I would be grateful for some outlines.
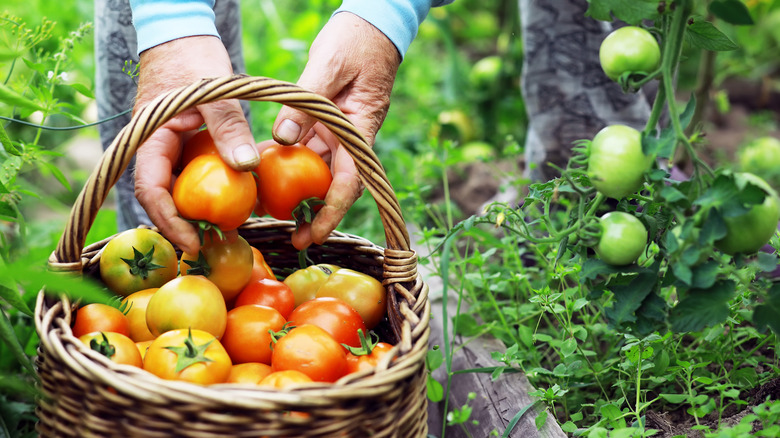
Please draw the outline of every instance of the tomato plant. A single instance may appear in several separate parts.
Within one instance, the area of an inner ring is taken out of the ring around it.
[[[134,366],[141,368],[143,364],[141,354],[135,343],[127,336],[123,334],[114,332],[94,332],[80,336],[78,339],[91,349],[100,353],[116,363]]]
[[[191,275],[176,278],[159,288],[149,301],[146,312],[146,322],[151,333],[157,337],[170,330],[191,328],[205,331],[218,338],[222,336],[225,330],[227,315],[226,305],[222,294],[217,286],[203,276]]]
[[[366,332],[366,326],[360,314],[354,309],[341,299],[330,297],[318,297],[303,303],[294,309],[288,320],[291,325],[313,324],[328,332],[338,343],[357,348],[361,346],[359,331]]]
[[[318,289],[327,279],[333,272],[337,271],[340,267],[334,265],[324,264],[318,264],[309,266],[303,269],[298,269],[287,276],[283,281],[293,292],[295,299],[295,307],[304,302],[314,298]]]
[[[758,187],[764,194],[763,203],[751,205],[741,212],[724,217],[726,229],[726,235],[715,242],[715,247],[728,254],[744,253],[751,254],[762,248],[778,230],[778,221],[780,221],[780,200],[777,194],[764,180],[750,173],[738,173],[734,177],[743,184],[748,184]]]
[[[79,308],[76,312],[72,329],[74,337],[80,337],[87,334],[95,332],[114,332],[129,336],[130,332],[130,323],[127,317],[118,309],[110,305],[99,303],[90,303]]]
[[[612,211],[602,216],[600,222],[602,229],[602,234],[594,249],[597,255],[605,262],[612,265],[626,265],[635,262],[645,249],[648,235],[644,224],[634,215],[619,211]]]
[[[204,385],[226,382],[232,366],[231,359],[219,341],[210,333],[195,329],[176,329],[164,333],[155,339],[149,347],[145,356],[143,364],[143,369],[161,378],[169,380],[181,380]]]
[[[644,179],[644,174],[652,163],[652,157],[647,156],[643,153],[640,132],[630,127],[623,125],[612,125],[604,128],[597,133],[590,144],[588,162],[588,174],[592,184],[598,191],[611,198],[620,199],[637,191],[641,186]]]
[[[180,270],[182,276],[191,275],[202,275],[215,284],[222,293],[226,301],[233,299],[248,283],[253,271],[254,259],[252,248],[243,237],[238,236],[233,240],[220,238],[216,233],[210,232],[205,235],[205,240],[197,256],[184,252],[181,256]]]
[[[126,309],[125,315],[129,322],[129,336],[133,341],[138,342],[151,340],[155,337],[149,330],[146,321],[146,309],[151,298],[159,288],[151,288],[132,293],[124,298],[122,302]]]
[[[295,307],[295,297],[289,286],[282,282],[275,279],[263,278],[248,283],[235,299],[234,307],[253,304],[261,305],[271,307],[277,310],[287,320]]]
[[[261,155],[261,162],[255,170],[257,175],[258,199],[263,211],[280,220],[288,220],[293,219],[311,221],[312,214],[324,200],[332,181],[332,176],[328,166],[319,155],[307,147],[299,144],[291,146],[273,145],[264,150]],[[296,212],[303,201],[311,200],[313,197],[314,201],[302,206],[300,211]]]
[[[257,190],[252,174],[248,172],[239,172],[229,167],[218,155],[207,154],[195,157],[181,172],[174,183],[172,194],[175,205],[179,213],[183,218],[194,221],[203,221],[224,231],[234,230],[249,218],[256,204]]]
[[[599,52],[599,61],[606,75],[612,80],[616,80],[625,73],[639,73],[648,74],[653,72],[660,66],[661,54],[659,44],[650,32],[640,27],[634,26],[624,26],[613,31],[603,40]]]
[[[333,272],[317,290],[316,297],[332,297],[340,299],[358,312],[363,320],[367,329],[373,329],[382,319],[386,312],[386,289],[378,280],[366,274],[350,269],[343,268]]]
[[[234,364],[231,368],[230,373],[225,383],[232,383],[252,385],[259,385],[262,380],[272,372],[270,365],[263,363],[248,362],[246,363]]]
[[[150,229],[136,228],[124,231],[110,239],[103,249],[101,254],[99,267],[102,281],[115,293],[125,296],[140,290],[157,287],[176,277],[178,270],[177,266],[178,260],[173,245],[159,233]]]
[[[267,364],[271,364],[273,338],[271,333],[281,331],[287,322],[277,310],[268,306],[254,305],[244,305],[230,310],[227,314],[227,323],[221,341],[234,363],[258,362]]]
[[[293,328],[276,342],[273,348],[271,366],[274,371],[291,370],[296,370],[301,372],[317,382],[334,382],[347,373],[346,350],[324,330],[312,324],[304,324]]]

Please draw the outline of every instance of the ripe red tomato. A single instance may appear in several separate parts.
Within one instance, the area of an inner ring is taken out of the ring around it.
[[[363,320],[367,329],[374,329],[386,314],[386,290],[380,282],[371,276],[350,269],[342,268],[332,273],[322,285],[317,289],[316,297],[334,297],[342,300],[359,313]]]
[[[277,310],[287,320],[295,307],[295,298],[291,289],[284,283],[275,279],[264,278],[249,282],[235,299],[234,307],[253,304],[261,305],[271,307]]]
[[[618,266],[631,264],[636,261],[645,249],[647,242],[648,235],[645,225],[635,216],[626,212],[612,211],[600,217],[600,223],[602,227],[602,234],[594,249],[597,255],[606,263]]]
[[[264,278],[277,279],[272,269],[265,260],[265,259],[261,251],[255,247],[251,247],[254,262],[253,263],[252,274],[250,277],[250,282],[259,279]]]
[[[180,267],[181,275],[203,275],[217,286],[224,297],[225,301],[229,301],[239,294],[248,282],[252,274],[254,259],[251,247],[244,237],[238,236],[232,241],[220,239],[215,233],[207,233],[198,255],[194,255],[187,253],[182,253]]]
[[[150,229],[137,228],[124,231],[109,240],[103,249],[101,254],[99,267],[102,280],[110,290],[120,295],[125,296],[140,290],[157,287],[176,277],[178,269],[177,264],[178,260],[173,245],[159,233]]]
[[[362,330],[363,334],[367,332],[365,323],[358,312],[341,299],[330,297],[318,297],[303,303],[293,311],[288,320],[294,326],[306,324],[313,324],[328,332],[338,343],[357,348],[361,346],[361,341],[357,330]]]
[[[79,337],[79,340],[83,342],[86,346],[102,354],[115,363],[135,366],[140,368],[143,364],[142,357],[136,345],[130,338],[123,334],[114,332],[93,332]]]
[[[640,132],[628,126],[622,125],[610,125],[598,132],[591,142],[588,161],[588,173],[591,183],[598,191],[611,198],[620,199],[637,191],[642,186],[645,171],[652,165],[652,157],[645,156],[642,149]]]
[[[328,166],[319,155],[304,145],[299,144],[292,146],[272,145],[261,153],[261,161],[255,171],[258,177],[258,199],[262,209],[273,217],[280,220],[289,220],[294,219],[293,212],[301,202],[310,198],[324,199],[332,181],[332,176]]]
[[[327,279],[333,272],[337,271],[340,267],[334,265],[324,264],[317,264],[306,268],[297,270],[288,275],[283,281],[292,291],[295,297],[295,305],[298,306],[304,302],[314,298],[318,289]]]
[[[274,371],[291,370],[296,370],[305,374],[315,381],[320,382],[334,382],[347,373],[346,353],[343,347],[324,330],[312,324],[303,324],[292,329],[277,341],[273,349],[271,365]]]
[[[164,333],[154,340],[149,347],[144,359],[143,368],[161,378],[169,380],[181,380],[204,385],[226,382],[232,366],[230,358],[220,342],[210,333],[200,330],[175,329]]]
[[[176,278],[159,288],[149,301],[146,312],[146,322],[151,333],[156,337],[168,331],[176,329],[198,329],[210,333],[219,339],[225,331],[227,316],[227,311],[224,298],[216,285],[204,277],[196,275],[190,275]]]
[[[259,385],[262,380],[272,372],[270,365],[262,363],[249,362],[249,363],[234,364],[231,368],[230,373],[225,383],[234,383],[252,385]]]
[[[219,155],[219,152],[208,130],[201,130],[187,140],[183,146],[182,153],[180,160],[180,168],[183,169],[196,157],[202,155]]]
[[[72,327],[73,335],[78,337],[95,332],[114,332],[129,336],[130,332],[130,323],[126,316],[118,309],[109,305],[100,303],[92,303],[83,306],[76,311],[75,320]]]
[[[273,341],[271,332],[278,332],[282,330],[287,322],[277,310],[270,307],[258,305],[245,305],[230,310],[227,315],[227,322],[224,334],[220,340],[234,363],[257,362],[271,364],[272,348]]]
[[[195,157],[182,171],[175,181],[172,194],[175,205],[179,213],[186,219],[198,221],[205,221],[225,231],[236,229],[249,218],[256,204],[257,192],[256,185],[251,172],[240,172],[231,168],[217,155],[206,154]]]
[[[151,288],[132,293],[121,301],[126,307],[126,311],[125,315],[129,322],[129,335],[132,340],[136,342],[151,340],[155,337],[148,328],[146,321],[146,309],[151,298],[159,288]]]
[[[611,32],[603,41],[600,47],[599,56],[600,63],[606,75],[613,80],[617,80],[624,72],[632,72],[650,74],[660,66],[661,56],[659,44],[650,32],[642,28],[634,26],[625,26]]]

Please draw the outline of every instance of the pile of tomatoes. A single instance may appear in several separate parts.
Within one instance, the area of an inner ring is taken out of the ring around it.
[[[262,210],[279,219],[292,219],[301,203],[315,208],[330,184],[328,166],[305,146],[268,147],[262,155],[263,163],[270,164],[291,154],[308,157],[310,165],[286,167],[302,170],[298,177],[310,181],[315,173],[325,171],[321,189],[315,184],[298,184],[291,173],[282,177],[258,166],[254,173],[233,171],[220,158],[207,131],[201,131],[185,145],[181,171],[173,187],[173,197],[181,216],[189,220],[205,223],[199,254],[177,253],[173,245],[157,231],[143,228],[126,230],[108,241],[102,251],[99,265],[102,282],[120,298],[117,306],[93,302],[77,309],[71,330],[84,344],[118,363],[136,366],[165,379],[190,381],[197,384],[240,383],[279,388],[307,382],[333,382],[348,374],[369,369],[392,360],[393,346],[380,341],[373,330],[385,316],[386,290],[378,280],[366,274],[330,264],[317,264],[296,270],[283,278],[276,276],[260,250],[236,233],[222,233],[236,229],[255,211]],[[281,197],[266,191],[271,184],[299,186],[300,192]]]

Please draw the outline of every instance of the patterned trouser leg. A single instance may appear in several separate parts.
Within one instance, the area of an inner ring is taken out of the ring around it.
[[[572,143],[579,139],[591,139],[603,126],[619,123],[642,129],[650,115],[650,105],[642,93],[624,94],[619,85],[608,79],[601,69],[598,57],[599,46],[611,29],[611,25],[585,16],[587,0],[519,0],[524,48],[524,57],[521,84],[529,121],[525,153],[529,167],[527,176],[536,182],[549,180],[558,175],[556,170],[549,166],[550,162],[564,168],[571,155]]]
[[[134,65],[138,63],[136,34],[132,22],[131,11],[128,0],[95,0],[94,4],[96,71],[96,99],[98,107],[98,118],[103,119],[113,116],[132,107],[137,90],[135,80],[122,71],[126,61],[132,61]],[[215,7],[217,29],[230,55],[234,72],[245,72],[242,54],[241,33],[240,0],[218,0]],[[151,224],[146,214],[134,196],[134,183],[133,174],[135,163],[134,158],[127,170],[122,175],[114,188],[117,206],[117,223],[119,231],[143,224]],[[100,139],[104,149],[108,147],[121,129],[131,120],[128,114],[101,124],[99,128]],[[242,101],[244,112],[248,115],[249,105]]]

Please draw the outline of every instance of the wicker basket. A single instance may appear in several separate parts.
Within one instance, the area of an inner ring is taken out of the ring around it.
[[[329,128],[340,140],[355,161],[362,182],[376,200],[386,235],[387,249],[356,236],[334,232],[324,244],[311,247],[308,254],[316,263],[333,263],[367,273],[382,281],[388,292],[388,317],[382,324],[381,337],[396,344],[394,361],[386,360],[372,372],[346,376],[334,384],[316,384],[292,390],[277,391],[223,384],[206,387],[182,382],[162,380],[142,370],[117,364],[86,348],[73,336],[70,326],[74,306],[67,298],[39,292],[35,313],[36,328],[41,340],[37,362],[43,396],[38,404],[38,431],[42,436],[105,437],[255,437],[425,437],[427,432],[427,420],[424,361],[429,333],[429,312],[428,289],[418,274],[416,254],[410,248],[408,233],[392,188],[379,161],[360,134],[330,101],[295,85],[266,78],[239,75],[202,81],[159,97],[137,113],[112,143],[78,197],[59,243],[48,264],[52,270],[98,277],[101,251],[110,238],[84,248],[85,239],[100,206],[137,149],[152,132],[175,115],[198,104],[229,98],[277,102],[307,112]],[[297,254],[290,241],[294,223],[263,218],[251,218],[238,231],[252,245],[260,248],[273,269],[288,270],[298,266]],[[288,415],[288,411],[303,412],[308,415]]]

